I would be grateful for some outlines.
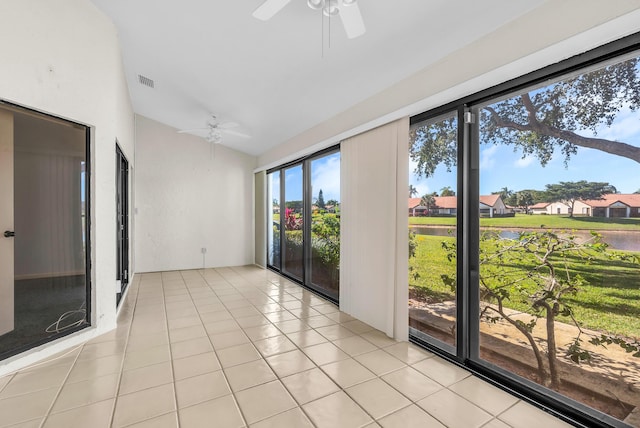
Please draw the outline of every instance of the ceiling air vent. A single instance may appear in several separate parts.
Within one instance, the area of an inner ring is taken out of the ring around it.
[[[154,88],[154,81],[151,79],[142,75],[138,75],[138,79],[140,84],[147,86],[151,88]]]

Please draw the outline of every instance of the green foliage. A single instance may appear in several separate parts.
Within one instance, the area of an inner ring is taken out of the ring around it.
[[[426,211],[428,215],[432,213],[431,212],[436,206],[435,196],[436,197],[437,197],[437,193],[433,192],[429,194],[426,194],[423,196],[421,198],[420,204],[428,209]]]
[[[604,194],[616,193],[616,188],[608,183],[602,182],[589,182],[583,180],[576,182],[561,182],[558,184],[546,184],[546,195],[547,201],[552,202],[558,201],[568,205],[571,209],[571,215],[573,215],[574,205],[577,200],[596,200],[601,199]]]
[[[595,137],[600,126],[611,126],[619,112],[626,107],[636,112],[640,107],[640,76],[638,72],[639,57],[628,60],[586,73],[486,106],[480,113],[480,131],[482,144],[510,145],[523,156],[535,156],[544,167],[551,159],[558,148],[567,166],[571,157],[577,153],[578,147],[593,148],[640,162],[640,147],[612,140],[584,137],[585,132],[590,132]],[[415,174],[431,177],[438,166],[444,165],[449,172],[457,165],[457,118],[453,116],[437,122],[414,128],[410,132],[410,157],[416,164]]]
[[[442,188],[440,192],[440,196],[455,196],[456,194],[454,190],[449,186],[446,186]]]
[[[295,212],[302,212],[303,206],[303,201],[301,200],[297,200],[293,201],[286,201],[285,204],[285,208],[289,208]]]
[[[540,229],[542,224],[546,228],[570,230],[625,230],[640,231],[640,218],[614,218],[592,217],[571,217],[563,215],[546,216],[517,214],[515,217],[495,218],[490,218],[486,217],[480,218],[480,227],[485,228],[489,227],[496,228],[517,228]],[[455,228],[456,224],[456,216],[448,217],[410,217],[409,220],[410,225],[434,225],[449,226]]]
[[[416,234],[409,229],[408,240],[408,253],[410,261],[416,257],[416,251],[418,245],[416,241]],[[420,274],[415,266],[410,263],[408,268],[409,272],[409,277],[416,281],[420,278]]]
[[[455,299],[455,294],[450,286],[444,283],[442,275],[446,275],[455,281],[455,276],[456,268],[455,263],[451,263],[447,257],[447,255],[441,248],[441,241],[455,242],[455,238],[421,235],[415,235],[415,257],[409,259],[409,265],[410,272],[409,279],[409,286],[415,290],[419,290],[421,295],[429,302],[436,302],[449,301]]]
[[[495,323],[503,320],[512,325],[525,336],[536,356],[541,381],[557,387],[560,383],[556,352],[555,331],[555,319],[575,324],[579,332],[567,350],[567,356],[576,363],[592,360],[590,353],[581,346],[582,325],[587,321],[575,307],[583,304],[581,294],[590,294],[596,278],[607,276],[607,267],[622,268],[629,272],[630,287],[636,289],[638,256],[634,253],[609,251],[600,234],[592,232],[590,240],[579,241],[571,232],[545,230],[530,232],[521,232],[516,240],[500,238],[497,231],[482,232],[480,246],[480,294],[483,307],[481,317],[486,323]],[[590,343],[597,345],[616,344],[636,356],[640,357],[640,345],[636,339],[628,339],[603,333],[602,337],[590,339]],[[532,334],[541,318],[546,320],[546,355]],[[448,260],[455,266],[456,241],[442,240],[441,247]],[[455,285],[454,274],[444,272],[441,276],[441,286],[450,287]],[[611,315],[596,311],[596,316],[603,319],[605,331],[612,326],[607,323]],[[513,310],[525,311],[531,315],[528,321],[514,315]],[[640,308],[636,308],[635,313],[626,313],[635,323]],[[631,323],[625,331],[634,332],[639,330]],[[614,282],[613,271],[609,271],[608,282]],[[596,289],[597,299],[602,299],[602,292]],[[631,311],[620,308],[624,313]],[[596,277],[590,272],[598,272]],[[616,288],[615,283],[608,286]],[[542,361],[546,356],[547,364]]]
[[[615,336],[602,334],[601,336],[592,338],[590,341],[591,344],[596,345],[603,346],[615,344],[619,346],[628,353],[633,353],[633,357],[640,357],[640,344],[637,340],[633,341]]]
[[[328,273],[331,277],[331,281],[337,282],[339,274],[340,248],[340,219],[334,214],[323,213],[313,216],[311,228],[311,238],[312,258],[316,261],[316,265],[322,266],[324,271]]]
[[[418,195],[418,190],[411,184],[410,184],[408,189],[409,193],[409,198],[412,198]]]
[[[494,192],[491,193],[500,195],[501,199],[506,203],[506,201],[510,199],[514,194],[514,192],[507,187],[503,187],[500,191]]]
[[[318,195],[317,201],[316,203],[317,207],[321,209],[325,209],[325,203],[322,189],[320,189]]]
[[[444,165],[449,173],[457,163],[457,115],[438,122],[435,124],[410,129],[410,142],[409,153],[411,160],[417,163],[415,172],[419,175],[427,177],[431,176],[439,165]]]
[[[595,137],[600,126],[611,126],[620,110],[627,107],[635,111],[640,107],[640,77],[638,73],[639,58],[634,58],[570,78],[524,94],[488,106],[482,111],[481,125],[482,141],[488,143],[513,145],[514,150],[521,150],[523,156],[535,155],[543,166],[551,159],[557,147],[561,150],[566,164],[577,151],[577,146],[584,146],[586,142],[576,133],[580,131],[590,131]],[[612,153],[611,146],[615,150],[621,148],[619,142],[607,140],[606,144],[592,141],[601,151],[608,145],[607,152]],[[626,156],[623,152],[614,154]]]

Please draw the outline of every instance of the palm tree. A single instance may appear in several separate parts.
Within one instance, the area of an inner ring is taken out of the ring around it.
[[[418,191],[411,183],[409,186],[409,198],[412,198],[418,195]]]
[[[455,196],[455,192],[450,186],[446,186],[441,189],[440,196]]]
[[[430,214],[432,208],[436,207],[436,203],[435,198],[438,194],[435,192],[429,194],[425,194],[421,199],[421,205],[426,207],[427,209],[427,213]]]
[[[499,194],[502,200],[504,201],[511,197],[514,193],[512,190],[508,189],[508,187],[504,187],[499,191],[495,192],[491,192],[494,194]]]

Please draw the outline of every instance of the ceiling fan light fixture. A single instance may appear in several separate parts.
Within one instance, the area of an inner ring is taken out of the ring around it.
[[[325,1],[323,0],[308,0],[307,3],[310,8],[314,10],[318,10],[323,9],[325,5]]]
[[[325,16],[333,16],[338,15],[339,11],[338,5],[338,1],[336,0],[327,0],[329,1],[325,1],[325,5],[323,9],[323,12]]]

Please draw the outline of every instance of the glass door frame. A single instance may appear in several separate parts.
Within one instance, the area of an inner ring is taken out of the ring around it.
[[[280,250],[279,265],[270,264],[268,255],[269,251],[267,239],[267,268],[277,272],[282,275],[308,289],[337,304],[340,301],[323,292],[322,288],[312,283],[311,278],[311,244],[312,200],[311,177],[311,170],[310,166],[312,161],[317,159],[340,151],[340,145],[335,145],[312,154],[271,169],[266,171],[266,175],[280,173]],[[285,219],[284,212],[286,205],[285,197],[286,183],[284,172],[288,169],[299,165],[302,167],[303,187],[303,250],[302,279],[299,279],[287,273],[284,267],[283,249],[285,248],[285,229],[284,225]],[[272,209],[271,205],[273,201],[267,200],[267,212]],[[270,230],[271,225],[267,225],[268,234]]]
[[[129,260],[129,204],[129,162],[120,147],[116,140],[116,229],[116,251],[117,255],[116,260],[116,280],[120,282],[120,289],[116,293],[116,306],[120,306],[119,305],[128,285],[130,273]]]
[[[569,423],[592,427],[622,427],[629,426],[616,419],[549,389],[511,373],[480,358],[480,303],[479,280],[480,210],[479,206],[480,162],[480,139],[478,121],[479,107],[488,102],[573,73],[586,72],[593,67],[635,52],[640,52],[640,32],[527,74],[412,117],[409,122],[413,125],[453,111],[458,111],[458,206],[463,214],[457,218],[457,271],[458,277],[456,303],[457,307],[457,345],[455,349],[435,339],[418,338],[410,335],[410,341],[422,346],[449,361],[464,367],[488,382],[517,396]]]
[[[86,311],[84,319],[84,324],[69,328],[52,336],[29,343],[0,353],[0,361],[4,360],[37,347],[54,341],[84,329],[92,326],[92,296],[93,292],[92,269],[92,237],[91,233],[92,225],[92,194],[91,190],[92,182],[92,157],[91,144],[93,128],[81,123],[59,117],[0,99],[0,107],[4,107],[10,110],[37,117],[43,120],[51,120],[55,122],[64,122],[82,128],[85,134],[84,143],[85,152],[84,167],[84,196],[84,215],[85,220],[82,232],[85,238],[84,242],[85,282],[85,305]]]

